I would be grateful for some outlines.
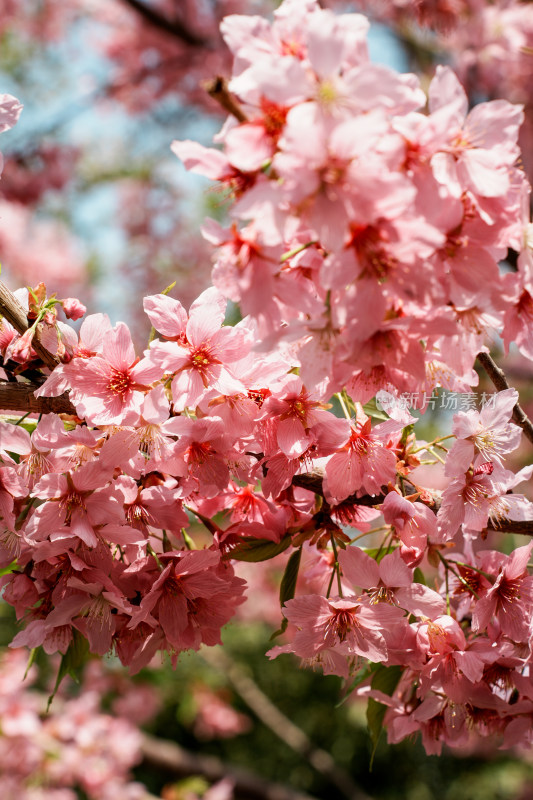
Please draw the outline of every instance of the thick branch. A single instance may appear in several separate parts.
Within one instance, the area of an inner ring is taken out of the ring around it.
[[[23,334],[28,328],[27,313],[16,297],[6,286],[1,280],[0,282],[0,315],[6,318],[11,325],[16,329],[18,333]]]
[[[76,408],[70,403],[68,392],[58,397],[35,397],[34,393],[39,387],[35,384],[0,381],[0,409],[12,411],[21,411],[27,413],[41,413],[46,414],[51,413],[76,415]]]
[[[158,768],[179,776],[201,775],[211,782],[215,782],[227,777],[233,781],[235,786],[234,790],[235,796],[249,800],[314,800],[314,798],[284,786],[267,781],[245,770],[232,766],[221,761],[216,757],[192,753],[171,742],[144,735],[141,747],[145,761]]]
[[[529,536],[533,537],[533,520],[522,520],[524,521],[503,519],[497,522],[493,522],[489,520],[487,527],[488,530],[519,535]]]
[[[485,353],[479,353],[477,358],[497,390],[502,391],[510,388],[503,370],[500,369],[489,354]],[[515,423],[521,427],[528,440],[533,443],[533,424],[518,403],[514,407],[512,417]]]
[[[323,775],[350,800],[370,800],[369,796],[355,785],[350,775],[343,769],[337,765],[329,753],[314,746],[309,737],[278,709],[249,676],[220,648],[202,650],[203,658],[218,669],[228,680],[241,697],[261,721],[280,739],[309,762],[319,773]]]
[[[158,29],[171,35],[189,45],[196,47],[206,47],[209,42],[199,35],[193,32],[178,18],[170,19],[158,11],[152,6],[148,6],[139,0],[122,0],[125,4],[138,13],[150,24]]]
[[[1,280],[0,282],[0,316],[4,317],[22,336],[29,328],[26,311],[15,296]],[[59,363],[59,359],[44,347],[39,340],[39,331],[38,329],[32,341],[32,346],[45,365],[52,369]]]

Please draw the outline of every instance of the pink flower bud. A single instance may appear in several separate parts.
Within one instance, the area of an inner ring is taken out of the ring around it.
[[[73,320],[76,320],[82,317],[86,312],[86,307],[76,298],[66,298],[61,301],[66,317]]]

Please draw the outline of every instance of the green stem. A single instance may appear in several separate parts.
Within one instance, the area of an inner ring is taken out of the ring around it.
[[[445,566],[446,570],[451,571],[464,587],[470,592],[479,600],[479,595],[457,571],[451,567],[450,563],[437,549],[436,551],[438,556],[442,562]]]
[[[339,596],[342,597],[343,595],[342,590],[340,570],[340,566],[338,560],[338,553],[334,538],[332,534],[331,538],[331,542],[335,558],[334,569],[337,573],[337,577]]]
[[[347,420],[350,421],[351,417],[348,410],[341,392],[337,392],[335,396],[337,397],[342,408],[344,414]]]
[[[455,435],[452,434],[440,437],[439,437],[428,443],[415,449],[410,451],[411,454],[415,454],[420,451],[427,450],[432,446],[437,445],[441,442],[446,440],[450,438],[455,438]]]
[[[281,256],[280,261],[283,263],[304,250],[318,243],[316,240],[314,240],[297,247],[292,250],[285,253]]]

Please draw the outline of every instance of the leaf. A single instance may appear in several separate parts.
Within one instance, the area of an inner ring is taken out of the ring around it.
[[[343,705],[350,696],[354,689],[358,686],[380,667],[382,665],[369,662],[366,666],[362,667],[356,674],[351,684],[345,689],[344,696],[335,707],[337,708]]]
[[[7,422],[16,426],[20,426],[26,430],[31,434],[35,429],[37,425],[37,419],[27,419],[28,415],[32,413],[31,410],[21,417],[14,417],[11,415],[0,415],[0,420]]]
[[[302,551],[302,547],[292,553],[288,561],[281,581],[279,597],[280,601],[280,606],[283,607],[286,601],[294,598]]]
[[[287,549],[291,543],[291,536],[286,536],[280,542],[276,543],[266,539],[244,538],[228,553],[228,558],[232,560],[238,560],[248,562],[258,562],[268,560],[278,555]]]
[[[24,675],[23,680],[25,680],[34,662],[35,662],[37,653],[39,648],[32,648],[30,652],[30,653],[28,661]]]
[[[383,721],[387,708],[384,704],[380,703],[372,698],[368,700],[367,713],[367,723],[373,747],[370,761],[369,770],[372,771],[373,762],[380,736],[383,729]],[[379,690],[387,695],[391,696],[398,684],[404,669],[404,668],[398,665],[394,665],[389,667],[380,666],[375,673],[371,685],[372,689]]]
[[[301,547],[292,553],[288,561],[281,581],[279,597],[280,601],[280,605],[282,609],[286,601],[294,597],[301,558],[302,551]],[[288,623],[287,619],[283,617],[280,628],[270,637],[271,641],[286,631]]]
[[[389,553],[393,552],[393,549],[390,545],[386,547],[374,548],[362,548],[365,553],[379,563]]]
[[[205,516],[198,511],[190,508],[184,505],[185,510],[193,515],[201,521],[202,523],[212,535],[215,535],[222,532],[219,526],[212,520],[208,517]]]
[[[400,442],[401,445],[405,445],[409,437],[414,431],[414,425],[413,423],[408,425],[402,430],[402,436]]]
[[[55,685],[51,695],[49,696],[46,711],[48,712],[55,696],[64,677],[68,675],[79,684],[82,670],[89,656],[89,643],[75,628],[73,631],[73,638],[66,652],[62,657],[59,667]]]
[[[426,585],[426,582],[425,577],[422,571],[419,567],[416,567],[414,571],[413,580],[413,581],[417,583]]]
[[[374,398],[363,405],[363,409],[366,415],[372,418],[384,421],[387,421],[389,418],[383,409],[378,408],[376,398]]]
[[[10,574],[16,570],[18,566],[18,562],[15,560],[10,564],[4,568],[0,569],[0,577]]]

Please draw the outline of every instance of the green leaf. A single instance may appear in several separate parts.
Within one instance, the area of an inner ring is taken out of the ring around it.
[[[370,761],[369,770],[372,770],[374,758],[381,733],[383,729],[383,721],[387,708],[384,704],[380,703],[372,698],[368,700],[367,713],[367,723],[373,747]],[[372,689],[379,690],[384,693],[391,696],[396,688],[403,672],[404,668],[398,665],[394,665],[389,667],[379,666],[374,675],[371,685]]]
[[[374,548],[362,548],[364,552],[379,563],[387,554],[393,552],[393,549],[390,545],[386,547]]]
[[[363,405],[363,409],[366,415],[372,418],[384,421],[390,419],[383,409],[379,409],[375,398],[370,400],[370,401]]]
[[[425,577],[422,571],[419,567],[415,567],[414,574],[413,578],[414,582],[426,585],[426,582]]]
[[[287,549],[291,543],[291,536],[286,536],[280,542],[276,543],[266,539],[258,539],[250,537],[243,538],[229,553],[227,557],[231,560],[238,560],[248,562],[258,562],[268,560],[278,555]]]
[[[400,442],[401,445],[405,445],[409,436],[414,432],[414,423],[409,425],[408,425],[404,428],[402,432],[402,436]]]
[[[367,665],[358,670],[351,684],[345,689],[344,696],[335,707],[337,708],[343,705],[350,696],[354,689],[373,673],[380,668],[380,664],[369,662]]]
[[[48,712],[54,698],[64,677],[68,675],[76,682],[80,683],[81,674],[89,655],[89,643],[75,628],[73,631],[73,638],[66,652],[62,657],[59,667],[55,685],[51,695],[49,696],[46,711]]]
[[[18,563],[15,559],[12,563],[7,566],[1,569],[0,570],[0,577],[11,573],[15,571],[18,567]]]
[[[283,607],[286,601],[294,598],[302,551],[302,547],[292,553],[288,561],[281,581],[279,597],[280,601],[280,606]]]
[[[302,546],[292,553],[288,561],[281,581],[279,597],[280,601],[280,605],[282,609],[286,601],[294,597],[301,558],[302,550]],[[271,641],[286,631],[288,620],[283,616],[280,628],[270,637]]]
[[[27,419],[28,415],[32,413],[31,410],[21,417],[14,417],[11,415],[0,415],[0,419],[13,425],[22,427],[27,430],[31,434],[35,429],[37,424],[37,420],[33,419]]]
[[[24,675],[23,680],[25,680],[32,666],[35,661],[37,653],[39,648],[35,648],[31,649],[28,661]]]

